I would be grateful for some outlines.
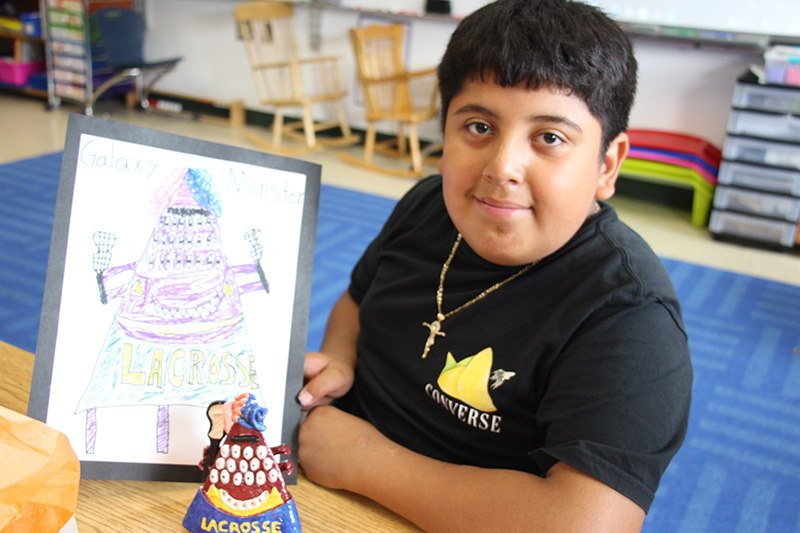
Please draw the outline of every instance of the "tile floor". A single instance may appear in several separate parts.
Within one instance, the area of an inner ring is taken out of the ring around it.
[[[644,237],[659,255],[695,263],[767,278],[800,286],[800,251],[785,252],[765,250],[713,239],[706,229],[693,227],[690,222],[689,205],[654,201],[652,192],[645,197],[617,195],[611,202],[618,210],[620,217]],[[43,100],[0,91],[0,164],[62,150],[69,113],[81,113],[81,107],[67,103],[48,111]],[[115,101],[101,101],[94,114],[113,120],[209,141],[253,149],[259,149],[247,137],[247,132],[268,136],[269,130],[253,126],[233,127],[221,124],[129,110]],[[415,179],[384,176],[347,164],[337,156],[336,149],[298,157],[322,164],[322,182],[395,198],[400,196],[415,183]],[[360,148],[353,147],[354,154],[360,157]]]

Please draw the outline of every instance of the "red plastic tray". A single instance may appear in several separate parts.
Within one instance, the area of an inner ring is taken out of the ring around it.
[[[638,129],[629,129],[627,132],[632,146],[686,153],[700,157],[714,167],[719,167],[721,159],[721,150],[706,140],[695,136],[677,133],[656,130]]]

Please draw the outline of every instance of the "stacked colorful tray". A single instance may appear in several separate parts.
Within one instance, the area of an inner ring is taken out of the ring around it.
[[[706,225],[711,207],[721,158],[721,151],[706,140],[688,135],[655,130],[629,129],[628,134],[630,139],[631,147],[628,157],[622,165],[621,175],[628,178],[647,180],[680,187],[693,189],[692,224],[699,227]]]

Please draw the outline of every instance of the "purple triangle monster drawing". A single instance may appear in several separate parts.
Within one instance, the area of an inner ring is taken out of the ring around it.
[[[152,198],[152,211],[159,213],[158,220],[138,261],[111,267],[116,235],[97,230],[92,237],[97,250],[92,259],[100,300],[104,305],[116,299],[120,302],[76,413],[86,412],[85,451],[93,455],[98,437],[97,412],[100,408],[149,405],[156,407],[156,452],[169,453],[169,405],[205,406],[215,400],[234,396],[243,391],[260,394],[254,355],[248,337],[241,301],[241,295],[258,291],[270,292],[268,282],[260,263],[264,249],[258,242],[262,230],[254,228],[245,233],[241,242],[225,244],[250,248],[251,264],[229,265],[220,237],[219,219],[222,215],[221,197],[209,173],[201,168],[185,168],[174,171]]]

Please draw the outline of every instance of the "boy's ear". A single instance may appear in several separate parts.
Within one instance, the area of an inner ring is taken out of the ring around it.
[[[602,160],[597,188],[595,198],[599,200],[606,200],[612,197],[615,191],[615,184],[622,164],[628,153],[630,146],[628,135],[624,132],[617,135],[611,142]]]

